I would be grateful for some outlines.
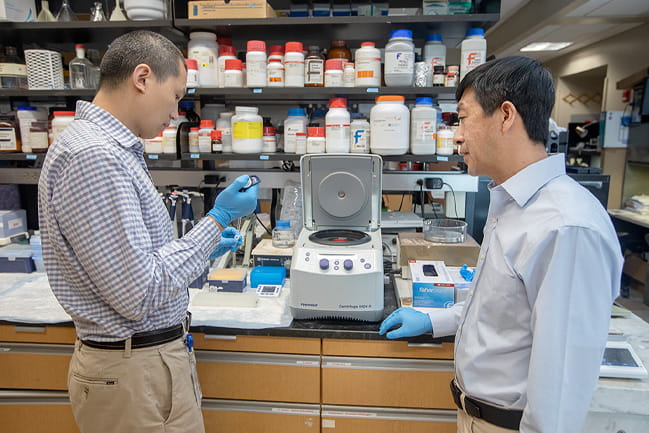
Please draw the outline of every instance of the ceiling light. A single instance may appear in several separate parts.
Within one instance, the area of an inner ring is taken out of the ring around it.
[[[525,46],[520,49],[521,52],[550,51],[557,51],[562,49],[573,44],[572,42],[538,42],[534,43],[531,43]]]

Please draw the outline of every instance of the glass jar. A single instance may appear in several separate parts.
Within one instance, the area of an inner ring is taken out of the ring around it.
[[[0,88],[24,89],[28,89],[27,73],[27,69],[24,61],[18,56],[16,47],[8,46],[2,51],[0,51]]]
[[[273,247],[280,248],[289,248],[295,246],[295,237],[293,231],[290,226],[290,221],[286,220],[277,220],[276,225],[272,232],[272,243]]]
[[[320,52],[319,46],[309,46],[309,51],[305,60],[305,87],[323,87],[324,83],[325,61],[324,57]]]
[[[327,55],[327,59],[344,59],[348,62],[351,62],[352,57],[351,52],[347,46],[347,42],[343,40],[332,40],[331,43],[331,47]]]

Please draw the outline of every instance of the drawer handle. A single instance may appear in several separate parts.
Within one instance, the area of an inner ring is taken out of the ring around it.
[[[441,348],[443,344],[439,343],[408,343],[407,346],[410,347],[420,347],[425,348],[429,347],[434,348]]]
[[[226,335],[208,334],[204,334],[205,339],[223,340],[227,340],[234,341],[237,339],[237,335]]]
[[[39,333],[43,333],[47,332],[45,327],[25,326],[14,326],[14,331],[17,332],[22,332]]]

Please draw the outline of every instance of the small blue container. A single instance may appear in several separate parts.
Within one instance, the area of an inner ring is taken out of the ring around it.
[[[274,266],[256,266],[250,273],[250,283],[252,288],[257,288],[261,284],[265,284],[282,285],[286,277],[286,270],[284,267]]]

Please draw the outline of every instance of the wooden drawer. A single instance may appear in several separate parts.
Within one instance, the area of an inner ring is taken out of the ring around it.
[[[63,392],[50,392],[52,393],[33,391],[0,391],[0,433],[79,433],[73,415],[67,393]]]
[[[439,433],[455,433],[457,429],[456,424],[456,411],[388,408],[357,407],[343,406],[333,406],[323,405],[321,417],[322,433],[428,433],[432,432]]]
[[[258,402],[215,400],[204,400],[202,406],[206,433],[274,433],[278,432],[287,433],[320,433],[320,405],[306,405]]]
[[[319,338],[272,337],[268,336],[236,335],[223,335],[215,334],[193,333],[195,349],[230,351],[259,352],[301,354],[307,354],[320,355],[321,343]]]
[[[18,325],[0,325],[0,341],[15,342],[44,343],[74,344],[76,337],[76,332],[74,327],[44,326]]]
[[[309,355],[287,355],[260,353],[207,351],[196,351],[198,375],[205,398],[251,400],[315,403],[320,403],[320,357]]]
[[[405,341],[371,340],[355,340],[333,339],[324,338],[322,345],[322,355],[350,356],[386,357],[399,358],[415,358],[438,359],[453,359],[454,355],[454,343],[429,344],[409,343]]]
[[[19,389],[60,390],[67,390],[67,375],[69,365],[75,346],[46,344],[12,343],[0,343],[0,388]]]
[[[444,360],[429,360],[370,358],[332,357],[322,357],[322,404],[372,406],[425,408],[438,409],[456,409],[448,386],[454,375],[453,362]]]

